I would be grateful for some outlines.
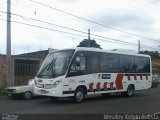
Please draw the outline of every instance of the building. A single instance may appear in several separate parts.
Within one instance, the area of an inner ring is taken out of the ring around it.
[[[35,77],[36,73],[40,66],[43,61],[48,53],[48,50],[42,50],[44,51],[40,51],[34,52],[21,54],[17,55],[13,55],[11,58],[11,71],[12,71],[11,75],[12,83],[15,85],[22,85],[26,84],[28,80]],[[0,54],[0,88],[2,88],[6,87],[6,55],[4,55]]]
[[[3,88],[1,87],[6,86],[6,55],[4,55],[0,54],[0,88]]]
[[[154,59],[152,60],[152,64],[153,70],[152,68],[153,72],[153,73],[158,74],[160,74],[160,59]]]

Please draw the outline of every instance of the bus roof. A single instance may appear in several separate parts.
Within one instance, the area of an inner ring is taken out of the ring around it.
[[[97,48],[89,47],[78,47],[74,48],[71,48],[67,49],[55,50],[51,52],[56,52],[70,50],[75,50],[75,52],[80,51],[91,51],[100,52],[115,53],[119,54],[132,55],[137,56],[150,57],[149,55],[141,54],[139,54],[130,50],[127,50],[126,48],[126,52],[123,48],[123,51],[116,51],[116,49],[110,50],[106,50]]]
[[[141,54],[136,53],[132,51],[130,52],[131,51],[126,49],[126,53],[125,51],[116,51],[115,49],[111,50],[107,50],[96,48],[90,47],[92,48],[86,47],[76,47],[75,50],[78,51],[94,51],[101,52],[114,53],[120,54],[131,55],[139,56],[150,57],[149,55]]]

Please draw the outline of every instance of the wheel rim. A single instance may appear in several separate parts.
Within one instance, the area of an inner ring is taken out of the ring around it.
[[[76,99],[78,103],[79,102],[83,101],[84,97],[84,95],[82,91],[78,91],[76,95]]]
[[[128,89],[128,95],[131,96],[132,96],[133,92],[133,91],[132,87]]]

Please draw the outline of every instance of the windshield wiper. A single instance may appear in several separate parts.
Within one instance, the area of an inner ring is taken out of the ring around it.
[[[57,58],[53,58],[53,59],[49,64],[45,66],[37,76],[38,77],[45,76],[47,75],[42,75],[42,73],[45,72],[43,71],[47,69],[47,66],[49,70],[50,68],[55,62]]]
[[[54,76],[55,74],[53,72],[54,71],[55,73],[55,63],[57,58],[56,57],[52,63],[51,61],[49,68],[47,68],[52,70],[52,76],[52,77],[56,77]],[[54,65],[54,66],[53,67],[53,65]],[[53,70],[53,68],[54,68],[54,69]]]

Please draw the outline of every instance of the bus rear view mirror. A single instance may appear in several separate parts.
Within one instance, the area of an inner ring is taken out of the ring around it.
[[[76,66],[80,67],[78,66],[80,66],[80,57],[78,56],[76,56]]]

